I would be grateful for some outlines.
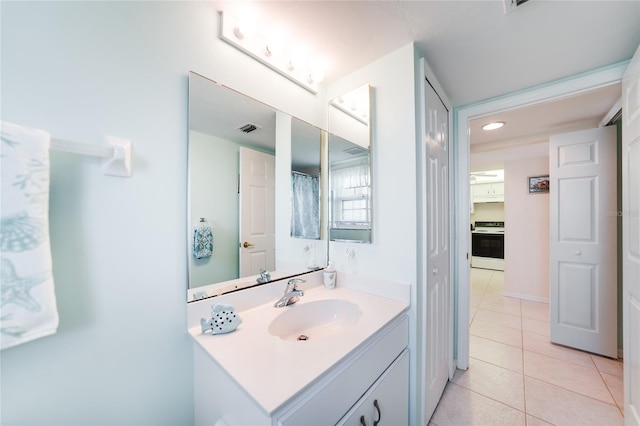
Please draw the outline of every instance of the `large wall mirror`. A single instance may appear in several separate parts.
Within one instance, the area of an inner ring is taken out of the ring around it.
[[[320,239],[322,189],[319,180],[309,199],[314,204],[317,200],[317,210],[306,211],[303,229],[293,223],[286,229],[276,229],[276,217],[293,212],[293,185],[276,177],[297,173],[316,178],[321,174],[320,157],[324,131],[191,71],[189,78],[188,216],[187,221],[189,268],[188,300],[192,301],[309,271],[309,263],[324,265],[327,259],[327,252],[323,245],[313,245],[313,263],[302,252],[299,266],[289,260],[279,263],[279,251],[276,242],[285,238]],[[291,169],[282,173],[276,170],[276,146],[292,159]],[[291,192],[291,205],[277,205],[276,200],[276,186],[280,184]],[[280,263],[288,265],[280,271],[275,267]],[[283,122],[291,128],[282,130]],[[314,211],[319,217],[311,217]]]
[[[329,101],[329,110],[328,160],[330,201],[329,210],[329,240],[367,243],[372,243],[372,196],[371,145],[371,87],[366,85]]]

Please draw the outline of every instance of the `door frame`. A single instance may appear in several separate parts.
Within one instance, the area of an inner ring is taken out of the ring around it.
[[[455,270],[454,284],[455,288],[455,338],[454,355],[456,367],[464,370],[468,369],[469,363],[470,270],[470,213],[469,182],[470,162],[469,120],[500,112],[555,100],[615,84],[620,84],[629,60],[547,84],[454,109],[454,171],[456,180],[454,184],[456,209],[455,240],[455,262],[453,266]]]

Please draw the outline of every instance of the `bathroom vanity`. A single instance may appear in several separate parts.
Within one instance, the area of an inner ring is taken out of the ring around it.
[[[400,291],[382,291],[377,294],[395,294],[401,297],[390,298],[345,288],[325,289],[321,284],[321,272],[305,275],[307,281],[299,286],[305,293],[296,304],[277,309],[272,304],[282,296],[286,281],[190,303],[188,308],[190,333],[194,341],[195,405],[195,424],[200,425],[314,425],[343,424],[347,425],[408,424],[409,357],[408,352],[408,300],[402,296],[408,286],[394,283]],[[212,305],[219,303],[234,305],[243,322],[233,333],[217,335],[202,332],[199,319],[210,317]]]

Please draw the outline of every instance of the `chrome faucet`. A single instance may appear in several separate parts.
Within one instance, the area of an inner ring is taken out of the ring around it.
[[[299,301],[300,296],[304,295],[304,291],[297,289],[297,283],[306,281],[302,279],[294,278],[295,279],[290,279],[287,283],[284,294],[274,305],[274,307],[278,308],[290,305],[295,303]]]
[[[263,269],[260,269],[259,273],[260,275],[257,279],[257,283],[260,283],[258,284],[269,282],[271,278],[270,275],[270,274],[267,270]]]

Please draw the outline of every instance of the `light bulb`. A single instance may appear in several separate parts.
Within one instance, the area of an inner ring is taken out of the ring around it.
[[[281,54],[284,50],[284,36],[282,32],[278,31],[271,34],[268,39],[265,48],[265,54],[268,56],[277,56]]]
[[[288,67],[290,71],[298,70],[304,67],[306,63],[306,51],[305,47],[301,46],[296,46],[292,49],[291,56],[289,62]]]
[[[325,69],[323,64],[319,62],[317,62],[312,65],[311,70],[309,77],[310,82],[315,83],[319,83],[323,81],[325,77]]]
[[[257,20],[255,14],[247,12],[242,15],[238,20],[237,24],[234,30],[236,37],[240,39],[252,37],[256,33],[257,29]]]

